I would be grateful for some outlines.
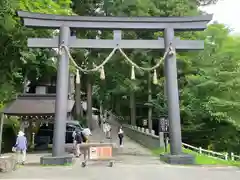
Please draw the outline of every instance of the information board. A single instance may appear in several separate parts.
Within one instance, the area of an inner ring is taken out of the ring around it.
[[[91,147],[90,150],[90,158],[91,160],[104,159],[108,159],[112,157],[112,147],[108,146],[103,146],[105,147]]]
[[[169,122],[167,118],[160,118],[159,123],[159,132],[168,132],[169,130]]]

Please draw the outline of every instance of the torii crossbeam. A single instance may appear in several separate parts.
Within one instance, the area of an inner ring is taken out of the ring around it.
[[[34,48],[38,47],[43,48],[56,48],[63,44],[65,46],[72,48],[113,48],[117,46],[123,49],[167,49],[170,43],[174,47],[172,48],[179,50],[199,50],[204,48],[204,44],[202,41],[190,40],[181,40],[174,37],[174,31],[199,31],[204,30],[207,26],[208,22],[212,19],[212,15],[208,15],[192,17],[98,17],[76,16],[64,16],[34,13],[19,11],[18,15],[23,20],[23,24],[28,27],[34,27],[56,29],[60,29],[60,34],[58,38],[56,37],[47,39],[45,38],[28,38],[28,46]],[[178,88],[177,76],[176,55],[168,55],[165,60],[165,72],[167,92],[168,111],[171,154],[169,155],[165,155],[164,158],[167,162],[180,164],[193,163],[193,157],[182,153],[182,144]],[[65,131],[65,121],[67,117],[67,112],[66,108],[68,92],[67,88],[69,72],[68,73],[69,63],[69,58],[64,51],[59,57],[57,86],[56,112],[55,117],[54,134],[53,157],[51,160],[45,158],[45,161],[51,164],[62,164],[66,162],[67,157],[64,157]],[[76,37],[70,36],[70,29],[94,29],[98,30],[105,29],[110,29],[114,30],[114,38],[110,40],[82,39],[77,39]],[[121,30],[137,30],[135,29],[148,30],[164,31],[164,39],[152,40],[125,40],[121,39]]]

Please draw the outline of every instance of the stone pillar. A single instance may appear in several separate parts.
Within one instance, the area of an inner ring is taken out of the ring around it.
[[[53,156],[61,156],[66,153],[65,152],[65,140],[66,128],[67,112],[68,100],[69,68],[69,58],[67,53],[63,48],[59,58],[58,66],[57,79],[56,99],[55,110],[54,132],[53,145],[53,153],[52,151]],[[68,42],[70,34],[70,28],[63,25],[60,29],[60,34],[59,41],[60,45],[63,44],[68,47]]]
[[[163,148],[164,146],[164,133],[163,132],[159,132],[159,144],[160,148]]]
[[[182,143],[181,130],[180,115],[179,100],[178,85],[177,72],[176,53],[171,54],[169,53],[166,58],[165,61],[166,88],[167,92],[168,112],[169,123],[170,143],[171,154],[173,155],[177,155],[182,153]],[[166,51],[168,50],[169,46],[173,42],[174,38],[174,29],[170,28],[166,28],[164,32],[164,36]],[[174,45],[175,44],[172,44],[173,51],[175,52]]]

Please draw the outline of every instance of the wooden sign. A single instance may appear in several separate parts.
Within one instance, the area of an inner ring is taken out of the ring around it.
[[[169,130],[169,122],[167,118],[160,118],[159,123],[159,132],[168,132]]]

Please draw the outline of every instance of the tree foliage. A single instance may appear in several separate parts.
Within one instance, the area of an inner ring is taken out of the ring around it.
[[[0,71],[1,75],[0,84],[0,98],[2,103],[8,100],[18,92],[20,92],[23,86],[24,77],[27,75],[29,80],[33,80],[38,78],[44,73],[49,73],[54,71],[55,67],[54,63],[50,59],[52,58],[50,50],[31,49],[27,48],[26,43],[27,37],[46,36],[51,36],[52,32],[44,30],[38,30],[28,29],[24,27],[20,24],[19,18],[15,16],[17,10],[22,10],[27,11],[44,13],[63,14],[71,14],[71,1],[67,0],[62,1],[44,0],[38,1],[20,0],[4,0],[0,2],[0,46],[2,50],[0,56],[1,67]]]

